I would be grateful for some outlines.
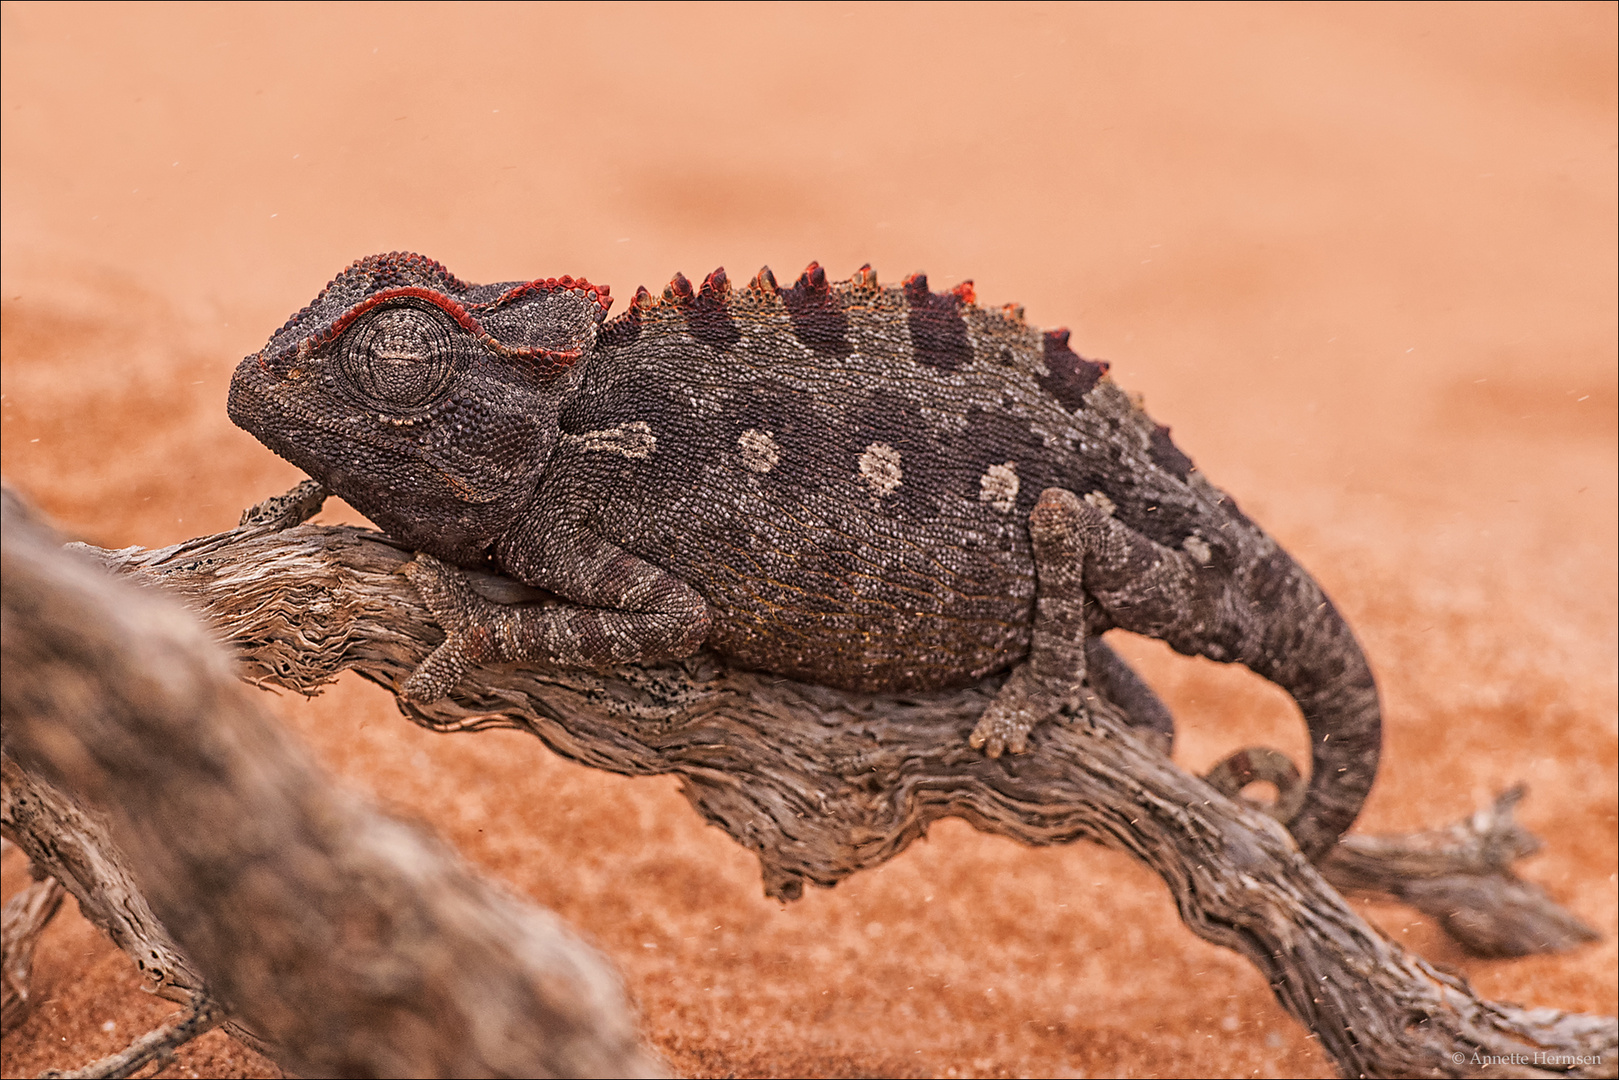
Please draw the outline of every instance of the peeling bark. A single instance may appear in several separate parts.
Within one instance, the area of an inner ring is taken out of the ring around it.
[[[1314,1032],[1345,1076],[1615,1075],[1619,1028],[1614,1019],[1481,1000],[1464,982],[1405,951],[1360,919],[1271,817],[1180,770],[1094,699],[1090,723],[1039,729],[1029,755],[990,761],[966,747],[966,736],[999,685],[995,679],[966,691],[893,697],[839,692],[724,667],[702,654],[682,663],[593,674],[498,667],[476,670],[452,697],[425,707],[400,702],[406,717],[436,731],[521,728],[569,759],[628,775],[677,774],[693,807],[759,856],[766,893],[786,900],[801,895],[805,882],[826,886],[893,857],[941,817],[960,816],[978,828],[1036,845],[1086,839],[1132,853],[1163,878],[1188,926],[1201,938],[1240,951],[1263,972],[1283,1006]],[[246,678],[312,695],[346,669],[392,689],[444,638],[400,569],[413,556],[370,530],[299,525],[321,504],[318,487],[306,486],[245,513],[239,529],[158,550],[92,551],[112,568],[181,593],[238,652]],[[1502,876],[1527,835],[1509,822],[1510,796],[1483,817],[1415,838],[1352,839],[1329,861],[1325,872],[1359,888],[1414,896],[1436,867],[1481,881]],[[474,582],[481,593],[500,602],[544,602],[544,598],[506,579],[484,576]],[[1487,884],[1471,893],[1486,923],[1502,902]]]
[[[476,670],[450,698],[424,706],[399,702],[409,720],[440,732],[506,727],[529,731],[566,758],[626,775],[677,774],[696,811],[759,856],[766,893],[786,900],[892,858],[941,817],[961,817],[980,829],[1037,845],[1089,840],[1131,853],[1163,878],[1188,926],[1203,939],[1239,951],[1259,968],[1286,1009],[1312,1030],[1346,1076],[1500,1076],[1505,1062],[1520,1075],[1616,1075],[1616,1019],[1483,1001],[1463,982],[1400,948],[1362,920],[1271,817],[1183,772],[1104,708],[1093,708],[1090,723],[1037,729],[1028,755],[990,760],[966,747],[966,738],[999,685],[996,679],[964,691],[891,697],[840,692],[722,666],[708,655],[674,664],[597,673],[493,667]],[[245,514],[239,529],[161,549],[100,552],[107,565],[182,594],[238,652],[248,679],[312,694],[346,669],[393,690],[444,638],[400,569],[413,557],[382,535],[363,529],[300,525],[319,506],[319,489],[308,484]],[[1386,892],[1405,872],[1372,883],[1365,872],[1399,845],[1349,844],[1341,873]],[[545,602],[543,597],[505,578],[474,576],[479,592],[501,602]],[[1493,900],[1487,886],[1474,895],[1486,920]],[[1499,875],[1498,860],[1475,879]]]
[[[479,879],[432,837],[380,813],[321,774],[240,682],[232,661],[173,599],[114,580],[83,557],[69,557],[7,492],[5,499],[0,707],[4,722],[4,829],[36,862],[77,896],[84,911],[155,977],[160,992],[189,1006],[173,1030],[156,1031],[88,1075],[124,1075],[228,1015],[236,1029],[285,1067],[303,1075],[643,1076],[656,1069],[641,1047],[618,978],[603,959],[544,912]]]

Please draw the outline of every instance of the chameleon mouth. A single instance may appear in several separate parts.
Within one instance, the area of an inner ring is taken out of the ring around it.
[[[296,397],[280,392],[284,384],[259,363],[260,353],[243,360],[233,377],[226,410],[233,423],[250,433],[273,452],[318,479],[338,495],[351,502],[361,489],[348,470],[323,458],[312,446],[335,442],[351,449],[368,450],[373,457],[395,459],[405,472],[422,479],[431,478],[438,497],[472,506],[485,506],[499,502],[498,496],[487,496],[409,438],[387,438],[387,431],[368,430],[365,424],[349,424],[346,419],[334,420],[302,404]]]

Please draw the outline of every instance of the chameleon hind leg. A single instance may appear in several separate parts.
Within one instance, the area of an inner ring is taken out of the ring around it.
[[[1074,499],[1070,492],[1047,488],[1030,514],[1029,524],[1036,575],[1035,607],[1028,658],[1016,666],[969,736],[969,744],[994,759],[1006,752],[1026,753],[1028,733],[1038,724],[1061,714],[1082,714],[1087,670],[1085,596],[1082,577],[1084,535],[1064,496]]]
[[[1166,756],[1172,752],[1175,732],[1173,714],[1151,688],[1101,637],[1092,635],[1085,640],[1087,680],[1094,693],[1114,708],[1124,722]]]
[[[1028,734],[1037,723],[1063,713],[1081,714],[1085,707],[1082,683],[1109,704],[1134,729],[1167,756],[1173,747],[1174,716],[1141,677],[1099,637],[1085,635],[1086,586],[1122,628],[1151,635],[1184,616],[1191,606],[1193,569],[1183,555],[1140,535],[1062,488],[1044,491],[1029,520],[1036,565],[1036,608],[1029,659],[1014,671],[973,732],[970,742],[994,757],[1005,751],[1025,752]],[[1307,787],[1292,761],[1273,748],[1258,746],[1240,749],[1214,766],[1203,778],[1223,794],[1237,798],[1244,787],[1257,781],[1270,782],[1277,790],[1275,802],[1258,807],[1287,824],[1303,806]]]

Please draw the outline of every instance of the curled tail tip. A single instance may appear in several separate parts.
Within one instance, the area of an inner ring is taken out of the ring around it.
[[[1255,801],[1250,804],[1290,827],[1305,804],[1307,788],[1302,776],[1292,760],[1277,750],[1266,746],[1255,746],[1236,751],[1213,767],[1202,778],[1226,796],[1250,802],[1242,793],[1243,789],[1256,782],[1268,782],[1276,788],[1276,796],[1273,802],[1266,804]]]
[[[1300,806],[1287,825],[1302,853],[1312,862],[1320,862],[1357,819],[1376,778],[1381,750],[1381,703],[1370,665],[1350,626],[1313,578],[1289,555],[1276,545],[1255,543],[1260,555],[1243,573],[1245,598],[1266,597],[1257,619],[1244,624],[1228,655],[1286,691],[1299,707],[1311,740],[1310,776]]]

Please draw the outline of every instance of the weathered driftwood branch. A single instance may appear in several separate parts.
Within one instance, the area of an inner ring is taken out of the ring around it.
[[[9,1032],[26,1018],[33,1005],[30,988],[33,955],[40,936],[59,908],[65,893],[59,881],[48,876],[18,891],[0,910],[0,1033]]]
[[[937,819],[950,815],[1032,845],[1088,839],[1131,853],[1162,876],[1188,926],[1201,938],[1240,951],[1262,970],[1284,1007],[1308,1026],[1347,1075],[1500,1075],[1503,1059],[1520,1063],[1520,1075],[1615,1075],[1616,1020],[1483,1001],[1463,982],[1399,948],[1359,918],[1271,818],[1191,777],[1135,736],[1098,701],[1091,724],[1038,729],[1030,755],[990,760],[966,747],[966,737],[996,688],[993,680],[971,690],[900,698],[843,693],[725,667],[700,655],[682,664],[598,673],[491,667],[474,673],[452,697],[425,707],[400,703],[410,720],[440,732],[511,726],[532,732],[563,757],[626,775],[677,773],[694,808],[759,856],[767,893],[790,900],[809,882],[825,886],[895,856]],[[299,525],[319,504],[319,490],[307,487],[248,512],[240,529],[162,549],[101,553],[109,565],[184,594],[239,652],[250,678],[310,694],[346,668],[391,689],[443,638],[399,569],[411,556],[374,531]],[[479,591],[501,602],[545,602],[515,582],[478,578]]]
[[[0,755],[0,827],[8,838],[15,838],[32,860],[34,872],[55,874],[44,879],[76,897],[81,913],[110,936],[152,980],[151,992],[185,1004],[183,1025],[167,1024],[135,1041],[123,1051],[72,1072],[41,1074],[94,1078],[130,1076],[151,1061],[170,1055],[178,1046],[223,1022],[234,1037],[272,1058],[276,1050],[238,1023],[227,1022],[201,979],[154,916],[109,833],[107,821],[6,756]],[[36,933],[43,930],[54,910],[35,926]]]
[[[1599,939],[1601,935],[1556,903],[1541,888],[1514,875],[1511,864],[1539,850],[1542,842],[1513,819],[1513,809],[1527,791],[1520,785],[1500,795],[1494,803],[1445,828],[1401,836],[1345,836],[1320,869],[1340,891],[1395,897],[1434,917],[1449,934],[1475,956],[1512,957],[1568,950]]]
[[[192,616],[166,597],[112,579],[81,557],[68,556],[6,493],[4,512],[3,647],[0,695],[4,724],[5,830],[128,949],[139,947],[164,989],[190,1006],[173,1032],[158,1031],[125,1053],[121,1069],[164,1052],[229,1013],[285,1066],[304,1075],[650,1075],[653,1064],[640,1048],[618,980],[604,961],[547,914],[478,879],[435,840],[378,812],[319,773],[240,682],[236,668]]]
[[[76,897],[82,915],[106,932],[151,980],[151,992],[186,1006],[187,1015],[207,1016],[216,1023],[224,1021],[199,974],[153,914],[127,862],[113,840],[106,817],[90,809],[7,756],[0,756],[0,830],[20,845],[31,860],[34,871],[47,873]],[[147,1035],[122,1052],[78,1071],[75,1075],[106,1077],[130,1075],[158,1054],[135,1053],[137,1046],[147,1046],[151,1037]],[[236,1022],[225,1022],[229,1033],[268,1056],[275,1056],[275,1049]],[[208,1028],[187,1028],[187,1038],[201,1034]]]
[[[47,1070],[40,1074],[40,1080],[110,1080],[132,1076],[147,1065],[156,1063],[160,1071],[179,1047],[217,1027],[225,1020],[223,1009],[206,992],[194,996],[191,1002],[168,1022],[138,1038],[123,1050],[82,1068],[73,1070]]]

